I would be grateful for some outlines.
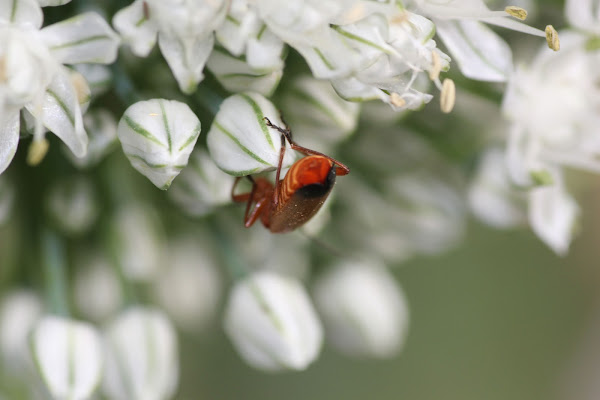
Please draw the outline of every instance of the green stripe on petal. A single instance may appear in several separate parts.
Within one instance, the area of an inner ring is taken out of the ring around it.
[[[265,137],[271,148],[275,150],[275,147],[272,141],[270,133],[268,128],[264,119],[264,113],[259,106],[249,95],[241,93],[240,95],[252,108],[258,121],[262,131]]]
[[[131,130],[140,135],[163,147],[166,147],[162,142],[139,124],[129,117],[125,115],[123,119],[131,129]]]
[[[234,142],[243,152],[247,154],[255,160],[260,163],[267,165],[271,164],[267,162],[254,153],[246,147],[230,132],[225,128],[218,122],[214,120],[213,124],[222,132]]]

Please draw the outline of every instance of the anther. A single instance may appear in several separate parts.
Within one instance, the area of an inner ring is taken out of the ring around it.
[[[546,37],[547,42],[550,49],[557,51],[560,49],[560,43],[558,33],[552,25],[547,25],[545,29]]]
[[[444,79],[440,96],[440,103],[441,111],[445,113],[450,113],[455,105],[456,93],[455,84],[451,79],[447,78],[448,79]]]
[[[504,11],[508,14],[520,20],[525,20],[527,17],[527,11],[524,9],[520,7],[514,6],[507,6]]]
[[[28,151],[27,159],[27,163],[31,166],[35,166],[39,164],[44,158],[47,152],[49,147],[49,142],[45,137],[40,139],[34,139],[30,145]]]
[[[441,60],[439,55],[435,50],[431,52],[432,58],[432,67],[429,71],[429,78],[433,81],[437,80],[439,77],[441,70],[442,66],[441,65]]]

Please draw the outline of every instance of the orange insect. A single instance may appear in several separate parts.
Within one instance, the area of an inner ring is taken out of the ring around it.
[[[281,146],[276,176],[275,185],[261,177],[255,179],[250,176],[246,177],[253,183],[250,193],[234,194],[234,190],[241,177],[236,178],[232,191],[232,198],[234,202],[247,203],[244,219],[245,227],[251,227],[259,217],[264,226],[273,233],[283,233],[291,231],[299,227],[311,219],[318,211],[329,195],[335,183],[336,176],[346,175],[350,172],[348,167],[334,159],[319,152],[300,146],[293,141],[291,131],[287,124],[285,129],[272,124],[268,118],[264,117],[267,126],[275,129],[281,133]],[[280,175],[285,152],[285,143],[286,139],[290,143],[291,149],[307,155],[292,165],[284,179],[280,181]]]

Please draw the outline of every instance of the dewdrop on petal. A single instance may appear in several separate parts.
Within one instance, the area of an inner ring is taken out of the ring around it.
[[[200,133],[201,125],[199,120],[187,105],[178,101],[161,99],[136,102],[126,110],[118,125],[117,132],[125,153],[134,168],[144,175],[157,187],[164,190],[168,189],[173,180],[188,163],[188,159]]]

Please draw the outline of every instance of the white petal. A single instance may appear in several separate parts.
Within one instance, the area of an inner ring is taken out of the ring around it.
[[[118,125],[118,136],[123,148],[133,167],[148,178],[158,187],[164,190],[168,189],[173,180],[187,164],[190,155],[200,133],[201,126],[199,120],[187,105],[180,102],[161,99],[154,99],[135,103],[126,110]]]
[[[261,22],[254,10],[249,7],[246,0],[233,0],[230,7],[229,13],[227,17],[220,27],[215,31],[215,35],[220,44],[233,54],[237,56],[243,54],[245,49],[247,40],[258,33],[261,28]]]
[[[512,68],[512,53],[506,42],[489,28],[477,21],[438,21],[436,24],[438,33],[458,64],[461,71],[466,77],[478,80],[500,82],[506,81]]]
[[[529,218],[531,226],[535,233],[551,248],[559,255],[566,255],[573,236],[575,224],[579,215],[579,209],[573,198],[567,193],[564,187],[559,173],[554,173],[555,184],[532,189],[530,193],[529,206]]]
[[[275,169],[278,165],[281,146],[281,134],[274,129],[267,126],[264,117],[268,118],[274,125],[284,127],[278,112],[270,101],[257,93],[244,93],[231,96],[222,103],[209,132],[207,138],[207,144],[211,155],[216,164],[224,171],[234,176],[242,176]],[[283,168],[289,167],[295,159],[294,153],[286,143],[286,150],[283,162]]]
[[[0,174],[7,168],[15,155],[19,139],[19,130],[20,124],[19,113],[19,109],[6,108],[1,111],[0,120]]]
[[[298,281],[269,272],[263,271],[254,274],[245,280],[238,282],[231,292],[225,312],[224,328],[227,334],[242,357],[254,367],[272,371],[290,369],[303,370],[318,356],[322,341],[322,328],[307,293]]]
[[[102,390],[108,398],[115,400],[162,400],[172,398],[178,382],[178,352],[177,335],[171,323],[162,312],[151,308],[133,307],[124,312],[111,323],[105,333],[106,345],[106,364]]]
[[[62,140],[77,157],[82,157],[87,153],[88,138],[83,126],[82,115],[78,96],[70,78],[70,70],[64,67],[61,67],[48,87],[42,105],[42,114],[40,115],[32,104],[27,105],[27,109],[37,118],[41,118],[44,125],[52,132]]]
[[[73,164],[80,168],[84,168],[88,166],[94,165],[101,161],[113,148],[117,141],[117,122],[112,113],[104,109],[94,109],[84,115],[84,125],[89,136],[88,153],[83,157],[75,157],[69,151],[67,154]]]
[[[383,266],[376,262],[355,260],[343,263],[329,268],[315,283],[315,302],[323,318],[327,337],[336,348],[348,355],[363,357],[390,358],[397,355],[405,338],[408,326],[408,309],[402,290],[393,277]]]
[[[279,69],[271,71],[262,71],[253,69],[242,59],[234,57],[220,49],[215,49],[208,60],[207,67],[215,76],[221,85],[231,92],[235,92],[252,91],[269,97],[275,90],[283,74],[283,70]]]
[[[96,96],[107,91],[110,87],[112,80],[112,75],[109,68],[107,66],[96,64],[78,64],[73,67],[85,77],[93,96]]]
[[[70,2],[72,0],[37,0],[41,7],[52,6],[58,6],[66,4]]]
[[[595,23],[593,13],[593,4],[595,0],[567,0],[565,6],[565,15],[569,24],[573,27],[579,27],[584,29],[588,29],[594,26]]]
[[[43,18],[42,9],[36,0],[12,0],[10,1],[6,0],[0,2],[0,22],[4,22],[18,25],[27,26],[38,29],[42,26]]]
[[[99,14],[92,12],[88,12],[46,27],[41,31],[44,41],[58,61],[65,64],[88,63],[101,63],[106,64],[111,63],[116,59],[119,42],[119,37]]]
[[[202,80],[204,76],[202,72],[205,64],[213,48],[214,40],[214,36],[212,33],[204,37],[193,37],[189,36],[183,37],[161,31],[159,34],[159,46],[163,55],[172,71],[182,91],[187,94],[195,92],[198,83]]]
[[[155,45],[157,37],[158,28],[153,20],[147,19],[144,14],[144,0],[136,0],[130,5],[118,11],[113,18],[113,24],[115,28],[121,35],[125,43],[129,44],[134,54],[141,57],[146,57]]]
[[[199,149],[191,153],[189,164],[182,172],[169,191],[170,198],[188,214],[195,216],[201,216],[211,212],[215,207],[226,204],[231,202],[231,191],[234,181],[233,177],[225,173],[219,169],[206,151]]]
[[[265,26],[264,30],[259,31],[258,35],[254,37],[250,37],[248,40],[246,52],[246,61],[252,68],[257,69],[271,70],[283,68],[283,62],[282,57],[284,53],[284,43],[267,28]]]
[[[98,200],[97,193],[91,181],[81,176],[76,176],[69,179],[64,178],[53,184],[47,196],[46,203],[49,216],[55,221],[56,225],[66,233],[74,235],[83,233],[89,229],[95,222],[100,210],[100,205]]]
[[[62,400],[84,400],[90,397],[100,381],[103,361],[103,355],[100,337],[93,327],[89,324],[54,316],[48,316],[39,321],[32,334],[31,343],[31,349],[39,371],[48,389],[55,399]]]

